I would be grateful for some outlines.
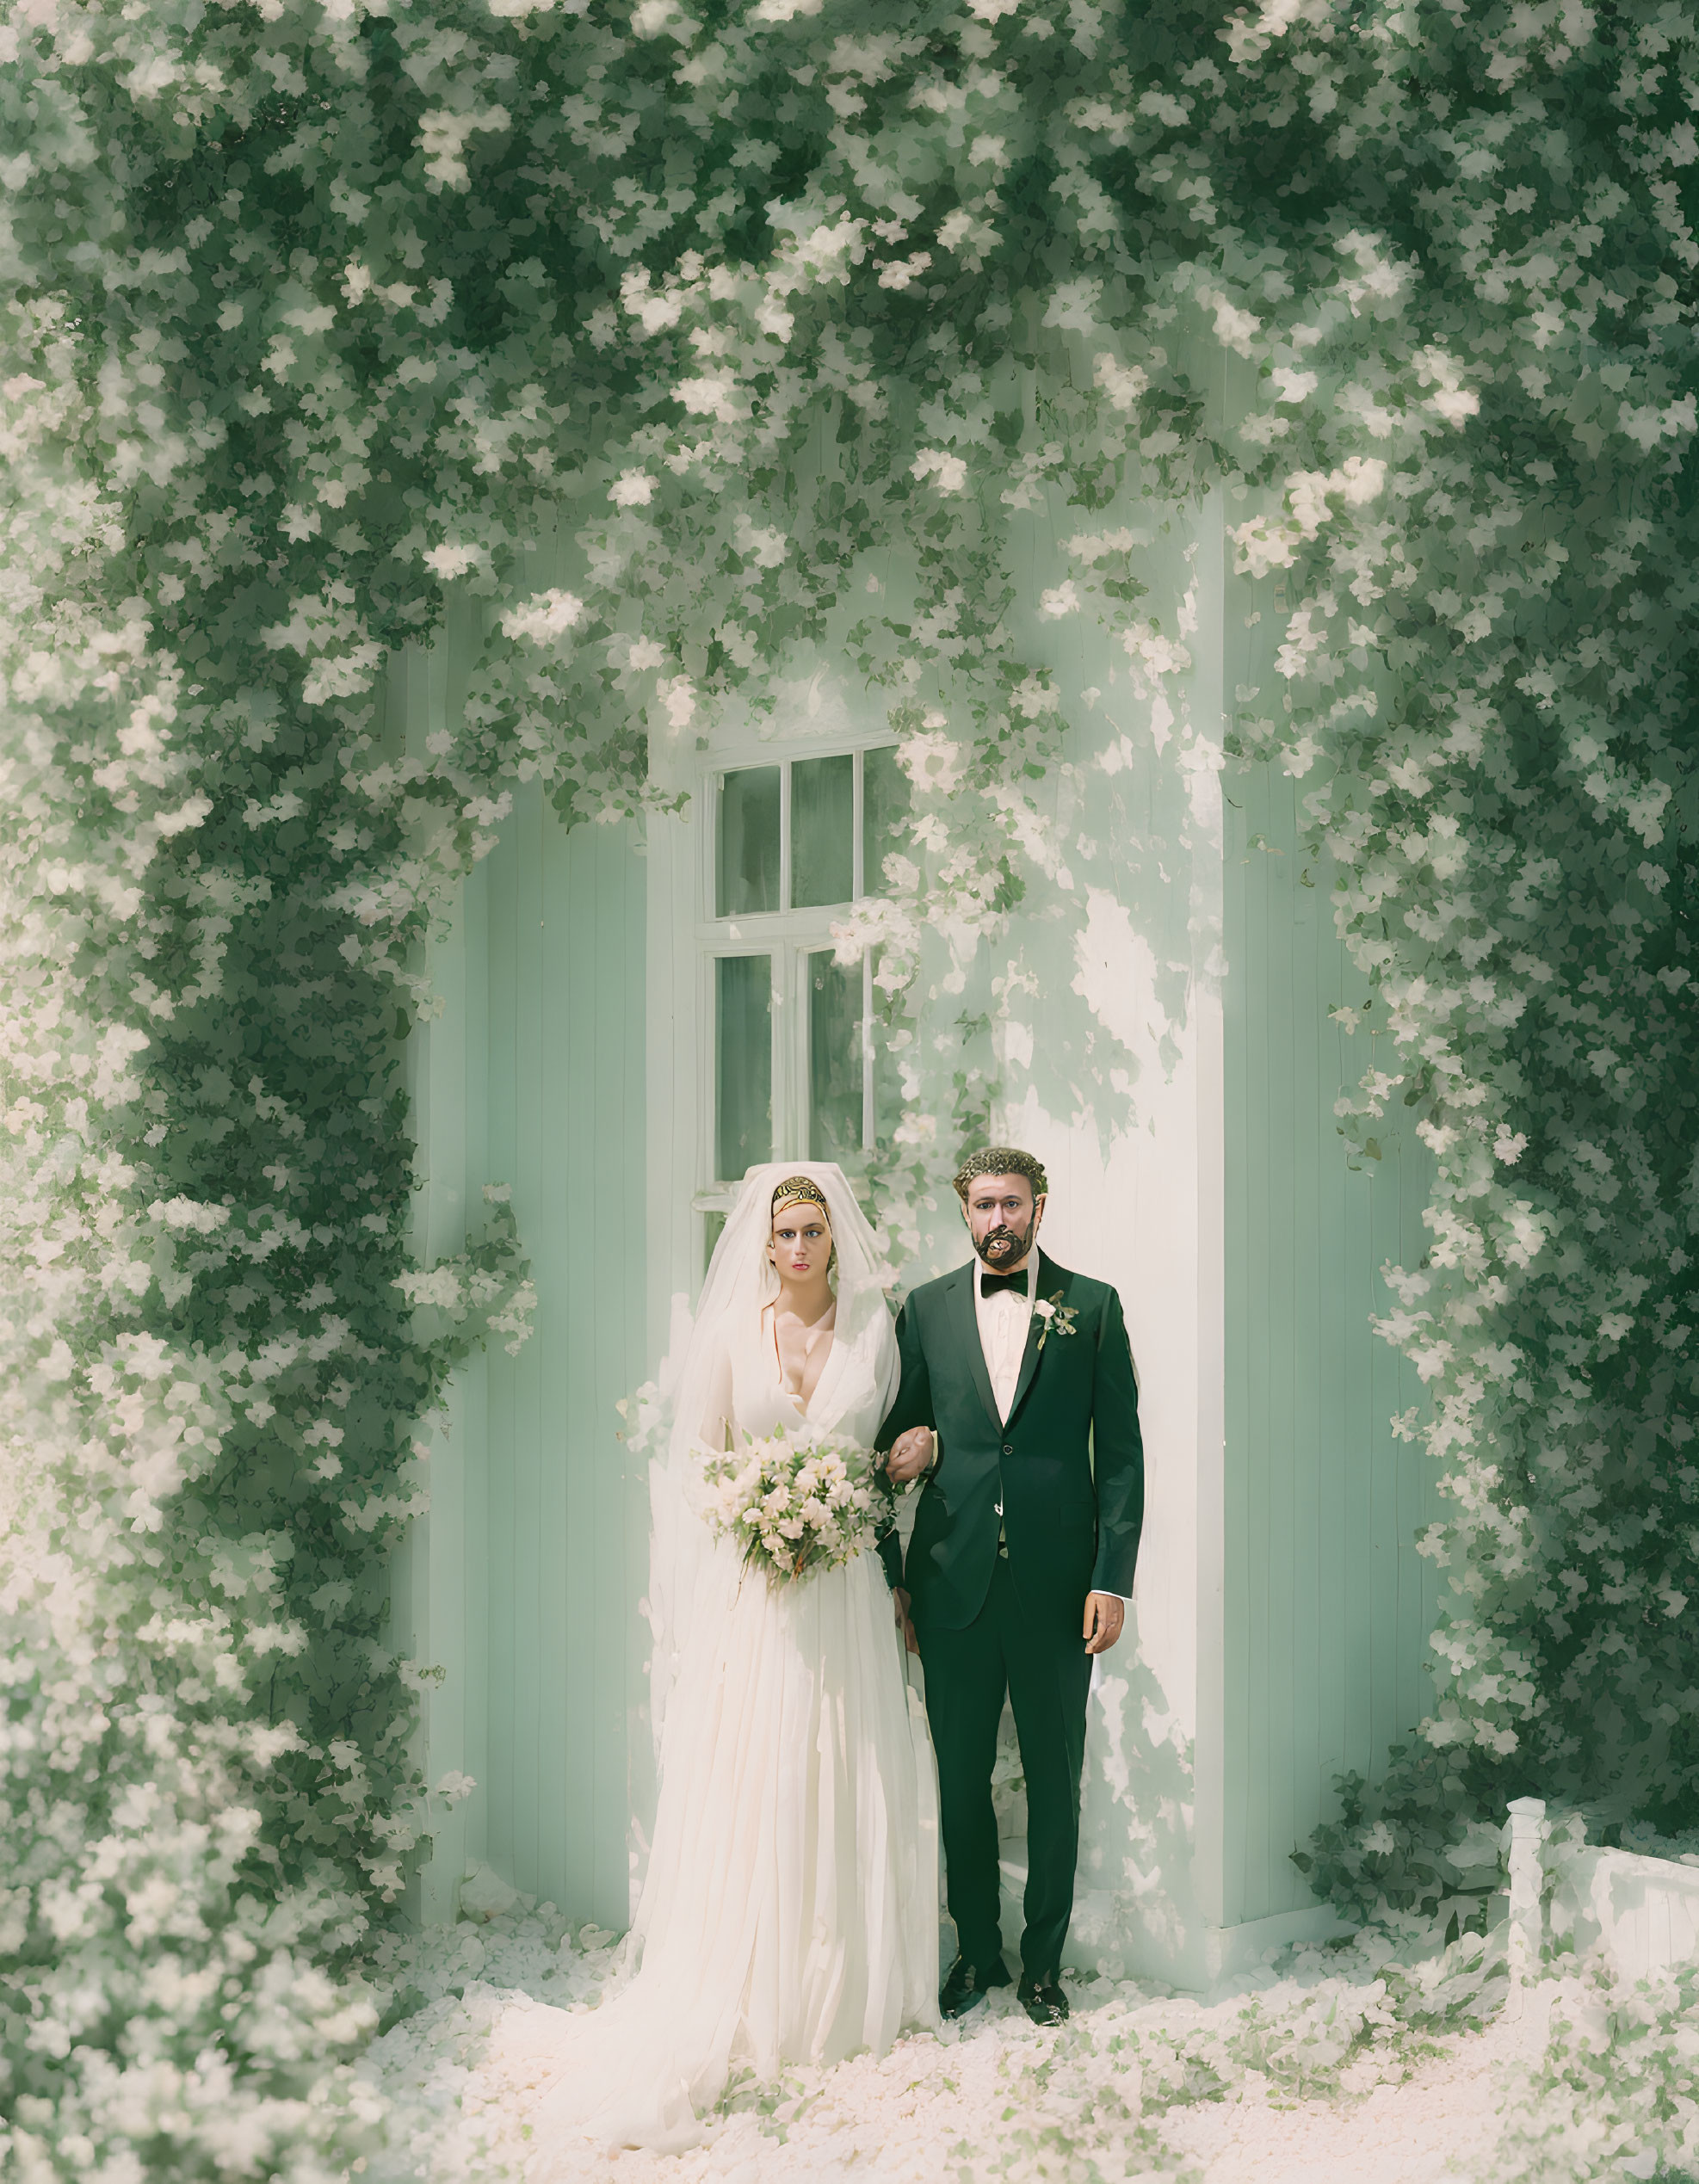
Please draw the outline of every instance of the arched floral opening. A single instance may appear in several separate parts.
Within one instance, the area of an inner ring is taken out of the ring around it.
[[[1029,787],[1066,750],[1059,694],[1012,639],[1009,518],[1043,499],[1078,509],[1077,569],[1036,610],[1103,616],[1153,685],[1189,668],[1183,635],[1141,614],[1140,536],[1206,489],[1222,495],[1244,568],[1277,583],[1282,689],[1243,700],[1233,748],[1295,774],[1367,999],[1396,1051],[1340,1118],[1365,1157],[1388,1101],[1415,1105],[1437,1163],[1430,1250],[1381,1331],[1418,1362],[1454,1513],[1426,1543],[1453,1580],[1435,1649],[1439,1701],[1378,1800],[1321,1842],[1324,1878],[1347,1900],[1432,1897],[1451,1821],[1525,1786],[1616,1795],[1626,1811],[1681,1811],[1695,1783],[1689,1256],[1696,1199],[1690,947],[1695,34],[1662,7],[1270,4],[1259,13],[981,0],[957,8],[607,4],[83,10],[64,1],[13,18],[7,60],[5,787],[8,1657],[4,2042],[21,2146],[81,2169],[119,2150],[195,2175],[240,2131],[257,2162],[350,2158],[373,2127],[338,2061],[369,2030],[369,2007],[331,1981],[455,1784],[412,1779],[409,1678],[381,1645],[385,1556],[421,1491],[408,1432],[468,1339],[522,1331],[527,1297],[509,1219],[449,1268],[409,1268],[401,1033],[429,1001],[418,944],[528,778],[577,820],[643,808],[652,743],[685,736],[837,608],[889,540],[917,549],[916,595],[856,617],[856,663],[889,696],[913,802],[876,933],[879,994],[900,1022],[926,935],[971,950],[1043,865]],[[384,663],[459,612],[485,633],[472,687],[422,755],[385,742]],[[988,1047],[905,1064],[905,1108],[968,1124],[988,1096]],[[883,1159],[893,1206],[945,1172],[955,1139],[896,1131]],[[541,589],[525,572],[543,509],[575,573]]]

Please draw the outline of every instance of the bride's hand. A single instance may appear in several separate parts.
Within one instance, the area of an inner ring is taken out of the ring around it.
[[[919,1651],[918,1642],[910,1615],[910,1594],[901,1588],[893,1588],[892,1595],[896,1622],[902,1633],[907,1651],[917,1655]]]
[[[933,1438],[931,1429],[915,1426],[899,1436],[889,1451],[887,1469],[894,1484],[905,1485],[919,1477],[931,1461]]]

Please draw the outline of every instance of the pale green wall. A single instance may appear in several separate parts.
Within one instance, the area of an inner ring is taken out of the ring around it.
[[[497,848],[465,882],[450,933],[431,943],[429,964],[442,1013],[413,1036],[410,1072],[422,1185],[413,1243],[426,1260],[454,1255],[484,1217],[482,1185],[507,1182],[539,1299],[534,1334],[516,1359],[498,1348],[455,1376],[442,1426],[427,1433],[432,1510],[398,1559],[392,1597],[395,1643],[422,1666],[442,1671],[428,1690],[422,1762],[432,1784],[451,1771],[470,1773],[479,1787],[466,1805],[438,1817],[434,1854],[411,1903],[421,1920],[452,1918],[457,1883],[471,1861],[486,1862],[523,1891],[618,1928],[629,1918],[627,1817],[651,1762],[639,1706],[647,1637],[639,1606],[647,1571],[647,1504],[640,1483],[627,1477],[615,1405],[653,1370],[645,1335],[644,868],[633,825],[563,827],[536,785],[520,788]],[[442,648],[398,663],[391,693],[410,741],[419,741],[457,695],[474,631],[457,620]]]
[[[626,1476],[615,1405],[651,1373],[644,1330],[644,886],[630,825],[563,828],[535,787],[518,792],[516,811],[480,874],[482,902],[469,921],[469,953],[485,981],[485,1161],[491,1178],[512,1182],[515,1212],[539,1297],[534,1334],[515,1360],[497,1349],[488,1360],[487,1441],[483,1475],[485,1746],[483,1855],[522,1890],[616,1927],[627,1920],[627,1751],[633,1687],[646,1650],[638,1605],[647,1572],[646,1505]]]
[[[1371,990],[1335,935],[1326,867],[1303,874],[1297,799],[1312,785],[1261,765],[1228,768],[1225,821],[1225,1416],[1223,1607],[1226,1782],[1223,1914],[1229,1924],[1313,1901],[1288,1854],[1338,1809],[1330,1786],[1340,1772],[1381,1773],[1389,1743],[1411,1731],[1431,1702],[1422,1661],[1436,1617],[1437,1572],[1414,1551],[1414,1535],[1437,1515],[1425,1450],[1392,1439],[1389,1417],[1423,1398],[1414,1370],[1372,1333],[1368,1322],[1392,1304],[1377,1272],[1385,1261],[1416,1264],[1427,1241],[1420,1219],[1430,1165],[1398,1091],[1375,1131],[1383,1157],[1350,1169],[1332,1106],[1370,1061],[1368,1025],[1350,1034],[1328,1018],[1331,1008],[1362,1004]],[[1372,1042],[1375,1057],[1395,1073],[1385,1034]]]

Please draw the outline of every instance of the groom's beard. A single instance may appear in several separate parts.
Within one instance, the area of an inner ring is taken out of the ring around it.
[[[1018,1263],[1030,1250],[1035,1223],[1029,1223],[1023,1232],[1002,1223],[975,1243],[974,1248],[985,1264],[994,1271],[999,1271]]]

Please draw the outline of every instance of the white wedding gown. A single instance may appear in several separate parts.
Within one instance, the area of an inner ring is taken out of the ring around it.
[[[939,1958],[936,1770],[922,1703],[910,1682],[887,1580],[872,1549],[796,1585],[773,1587],[687,1510],[693,1594],[662,1731],[660,1791],[649,1866],[626,1959],[638,1969],[595,2010],[513,2009],[493,2036],[508,2078],[530,2082],[530,2184],[581,2175],[586,2147],[631,2144],[677,2151],[701,2138],[701,2119],[743,2069],[769,2081],[784,2064],[828,2064],[864,2050],[884,2052],[904,2027],[936,2026]],[[720,1345],[700,1429],[718,1446],[724,1417],[758,1438],[804,1416],[782,1385],[769,1336],[743,1326]],[[806,1415],[811,1426],[869,1444],[888,1395],[862,1344],[836,1340]]]

